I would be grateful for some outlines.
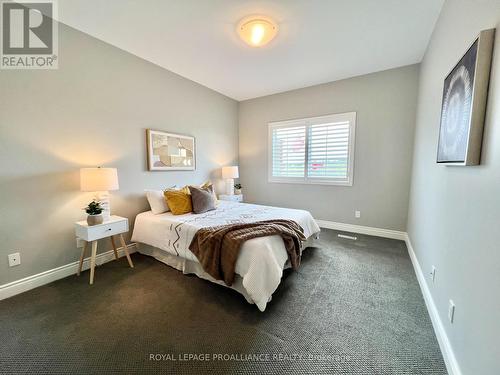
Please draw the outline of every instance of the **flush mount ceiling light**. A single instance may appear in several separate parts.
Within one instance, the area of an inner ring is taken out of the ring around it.
[[[262,16],[254,16],[256,15],[246,17],[240,21],[237,27],[237,31],[240,37],[244,42],[253,47],[260,47],[265,45],[271,41],[276,35],[278,31],[278,27],[276,23],[268,17]]]

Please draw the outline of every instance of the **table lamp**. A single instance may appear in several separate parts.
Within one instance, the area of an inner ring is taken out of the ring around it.
[[[229,195],[234,195],[234,178],[239,178],[239,173],[238,166],[227,166],[222,168],[222,178],[226,180],[226,194]]]
[[[119,189],[118,177],[116,168],[105,168],[100,167],[96,168],[80,168],[80,183],[81,191],[96,192],[96,199],[100,202],[103,209],[103,220],[106,221],[110,219],[110,210],[109,191]]]

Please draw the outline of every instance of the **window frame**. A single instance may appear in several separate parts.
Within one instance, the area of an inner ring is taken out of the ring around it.
[[[269,122],[268,125],[268,183],[274,183],[321,185],[353,186],[355,146],[356,112],[346,112],[315,117]],[[319,125],[331,122],[344,122],[349,121],[348,157],[347,168],[348,170],[346,179],[332,178],[322,178],[308,177],[309,145],[309,129],[311,125]],[[277,177],[273,176],[273,129],[280,128],[285,128],[298,127],[301,126],[306,126],[305,145],[305,150],[304,177]]]

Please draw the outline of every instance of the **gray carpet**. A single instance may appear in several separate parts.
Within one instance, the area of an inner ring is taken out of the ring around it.
[[[80,277],[72,276],[0,302],[0,373],[43,373],[88,374],[92,373],[261,374],[446,374],[446,370],[405,245],[400,241],[358,235],[358,241],[339,239],[336,231],[324,230],[318,247],[307,249],[299,272],[288,271],[264,314],[237,293],[194,277],[185,275],[151,258],[137,254],[133,255],[136,269],[129,269],[124,258],[97,268],[95,286],[88,286],[88,270]],[[199,354],[208,354],[208,358],[188,359]]]

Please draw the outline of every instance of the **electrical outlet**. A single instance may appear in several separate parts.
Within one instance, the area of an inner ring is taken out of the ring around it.
[[[84,242],[86,242],[82,239],[78,237],[76,237],[76,247],[79,248],[83,248],[84,246]]]
[[[453,325],[454,319],[455,309],[455,305],[453,301],[451,300],[449,300],[448,318],[449,318],[450,323],[452,323]]]
[[[8,255],[9,267],[13,267],[21,264],[20,253],[14,253]]]
[[[431,279],[433,283],[434,283],[436,275],[436,267],[434,266],[432,266],[430,276],[431,274]]]
[[[356,210],[355,213],[355,218],[360,218],[361,216],[361,212],[358,210]]]

